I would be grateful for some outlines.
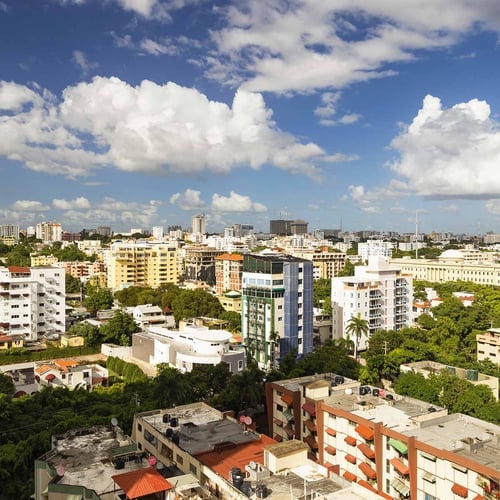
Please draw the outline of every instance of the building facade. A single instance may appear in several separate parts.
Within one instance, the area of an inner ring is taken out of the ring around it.
[[[283,254],[261,255],[244,255],[242,293],[242,332],[244,344],[263,370],[278,366],[279,359],[295,349],[299,356],[311,352],[313,343],[313,296],[312,291],[313,277],[312,262]]]
[[[242,285],[243,255],[226,253],[218,256],[215,259],[215,266],[216,294],[221,295],[228,291],[241,291]]]
[[[300,439],[309,446],[308,454],[331,472],[384,498],[435,500],[464,498],[475,499],[497,498],[500,493],[500,427],[462,414],[448,415],[446,409],[430,405],[424,402],[390,393],[381,389],[363,385],[335,374],[318,375],[268,383],[266,389],[269,428],[277,441]]]
[[[106,253],[107,275],[108,287],[116,291],[126,286],[147,286],[155,288],[165,283],[179,283],[177,248],[166,244],[146,242],[114,242]]]
[[[29,268],[27,267],[11,266],[0,268],[0,334],[22,334],[25,341],[36,341],[44,335],[56,334],[65,332],[65,274],[61,269],[50,267]]]
[[[361,336],[358,342],[358,350],[366,350],[369,337],[378,330],[397,330],[412,325],[413,280],[411,275],[406,274],[398,267],[389,265],[385,260],[375,257],[371,257],[368,266],[355,266],[355,277],[339,277],[332,279],[332,313],[334,338],[347,338],[347,328],[351,318],[359,316],[368,322],[369,332]]]
[[[215,286],[216,282],[215,267],[216,257],[222,254],[222,252],[212,247],[193,245],[184,247],[184,275],[185,279],[195,281],[201,281],[211,286]]]
[[[19,225],[15,224],[0,224],[0,242],[11,245],[16,244],[19,240]]]
[[[49,243],[62,241],[62,225],[57,222],[41,222],[36,225],[36,238],[40,239],[45,243]]]
[[[206,234],[206,219],[204,214],[197,214],[192,217],[192,223],[191,232],[194,234],[199,234],[203,235]]]
[[[368,261],[369,257],[382,257],[388,259],[392,257],[392,252],[396,245],[393,242],[381,240],[368,240],[362,243],[358,243],[358,254],[363,261]]]
[[[477,349],[477,361],[489,360],[496,365],[500,364],[500,328],[491,328],[485,333],[476,335]]]

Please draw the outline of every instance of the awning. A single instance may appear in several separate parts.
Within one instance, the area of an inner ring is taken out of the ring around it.
[[[328,428],[327,427],[326,432],[327,434],[334,437],[336,436],[336,430]]]
[[[409,496],[410,489],[400,480],[396,478],[391,481],[391,486],[402,495],[405,497]]]
[[[408,448],[406,444],[398,440],[390,438],[388,442],[392,447],[396,449],[399,453],[403,455],[407,455],[408,451]]]
[[[281,435],[275,434],[274,436],[274,440],[278,442],[282,442],[283,439]]]
[[[363,462],[358,465],[358,467],[368,478],[373,480],[376,479],[377,475],[376,471],[369,466],[366,462]]]
[[[45,380],[49,381],[53,381],[56,377],[54,374],[50,373],[45,376]]]
[[[475,500],[485,500],[485,497],[482,495],[478,494],[472,499]]]
[[[344,459],[353,464],[355,464],[357,459],[356,458],[356,457],[350,454],[346,454]]]
[[[375,451],[369,447],[366,443],[360,443],[357,447],[366,457],[372,460],[375,459]]]
[[[348,471],[346,471],[343,473],[343,477],[347,480],[351,482],[356,482],[357,478],[358,477],[354,474]]]
[[[356,432],[367,441],[372,441],[374,437],[374,431],[368,427],[362,425],[358,425],[355,429]]]
[[[408,475],[409,473],[409,468],[402,461],[397,458],[394,458],[390,460],[390,461],[393,466],[400,474],[404,475]]]
[[[288,409],[287,409],[283,411],[283,416],[289,421],[293,420],[293,416],[292,412]]]
[[[348,444],[352,446],[355,446],[356,444],[356,439],[354,437],[350,436],[346,436],[344,439],[344,441]]]
[[[432,474],[428,472],[424,472],[424,473],[422,476],[423,480],[424,480],[431,483],[435,483],[436,481],[436,477]]]
[[[316,417],[316,410],[315,405],[314,405],[310,403],[306,403],[302,405],[302,409],[314,417],[315,415]]]
[[[275,417],[273,421],[277,426],[281,427],[283,426],[283,422],[280,420],[276,418]]]
[[[336,448],[332,446],[329,445],[325,447],[325,451],[331,455],[336,455]]]
[[[451,489],[453,493],[461,497],[466,498],[468,497],[468,489],[465,487],[456,483],[454,483]]]
[[[293,402],[293,396],[292,396],[288,394],[283,393],[281,396],[282,401],[289,406],[291,406]]]
[[[309,435],[304,438],[304,443],[305,441],[307,445],[308,444],[311,449],[316,450],[318,449],[318,445],[316,441],[313,436]]]
[[[310,419],[309,419],[304,422],[304,423],[307,428],[312,432],[317,432],[317,428],[313,421]]]
[[[359,479],[358,484],[375,493],[377,493],[377,490],[369,483],[365,480],[360,480]]]
[[[289,437],[291,437],[295,435],[295,431],[290,424],[288,424],[283,428]]]

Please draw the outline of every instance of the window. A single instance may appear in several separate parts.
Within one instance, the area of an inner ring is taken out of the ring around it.
[[[189,470],[190,468],[190,472],[196,476],[197,472],[197,470],[195,465],[190,463]]]
[[[283,411],[283,406],[279,404],[277,406],[277,410],[281,412]]]
[[[138,432],[142,432],[142,426],[139,422],[138,425]]]
[[[386,472],[389,473],[390,473],[390,460],[388,459],[386,459]]]
[[[178,464],[183,465],[183,457],[181,455],[177,454],[176,456],[176,460]]]

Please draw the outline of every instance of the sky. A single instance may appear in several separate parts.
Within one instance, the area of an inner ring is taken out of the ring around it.
[[[209,233],[233,224],[253,224],[256,230],[269,231],[269,219],[305,219],[310,230],[328,228],[413,232],[417,216],[420,230],[475,234],[500,231],[500,2],[493,0],[240,0],[216,2],[205,0],[0,0],[0,223],[18,223],[22,228],[44,221],[59,221],[68,232],[108,225],[116,232],[161,225],[189,227],[192,215],[205,213]]]

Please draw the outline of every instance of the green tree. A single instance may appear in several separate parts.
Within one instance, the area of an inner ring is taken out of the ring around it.
[[[158,374],[155,378],[155,388],[154,393],[158,406],[169,408],[178,405],[185,404],[189,399],[189,398],[194,396],[187,382],[187,377],[178,370],[167,365],[162,364],[157,366]]]
[[[219,319],[223,320],[228,322],[228,325],[227,329],[232,332],[241,332],[241,314],[235,311],[224,311],[219,315]]]
[[[3,394],[9,397],[13,396],[15,392],[15,386],[13,380],[7,375],[1,372],[0,373],[0,394]]]
[[[339,277],[345,277],[354,276],[355,272],[355,267],[353,263],[348,259],[346,259],[344,267],[339,271],[338,276]]]
[[[110,309],[113,304],[113,294],[109,289],[87,285],[86,290],[86,295],[83,304],[91,314],[92,316],[96,315],[97,311],[102,310]]]
[[[85,345],[91,347],[99,345],[102,341],[102,337],[100,331],[98,327],[87,322],[83,320],[83,322],[78,323],[71,326],[68,332],[71,335],[83,336]]]
[[[353,337],[354,347],[354,356],[357,360],[359,341],[362,335],[367,335],[369,331],[369,325],[367,320],[362,318],[358,312],[358,315],[350,318],[346,327],[346,333],[349,337]]]
[[[100,327],[100,331],[102,342],[109,343],[113,343],[125,346],[130,346],[131,342],[132,334],[140,330],[133,317],[122,310],[117,310],[109,321]]]
[[[82,284],[80,280],[79,279],[74,277],[70,274],[69,273],[65,273],[65,289],[66,293],[80,293]]]

